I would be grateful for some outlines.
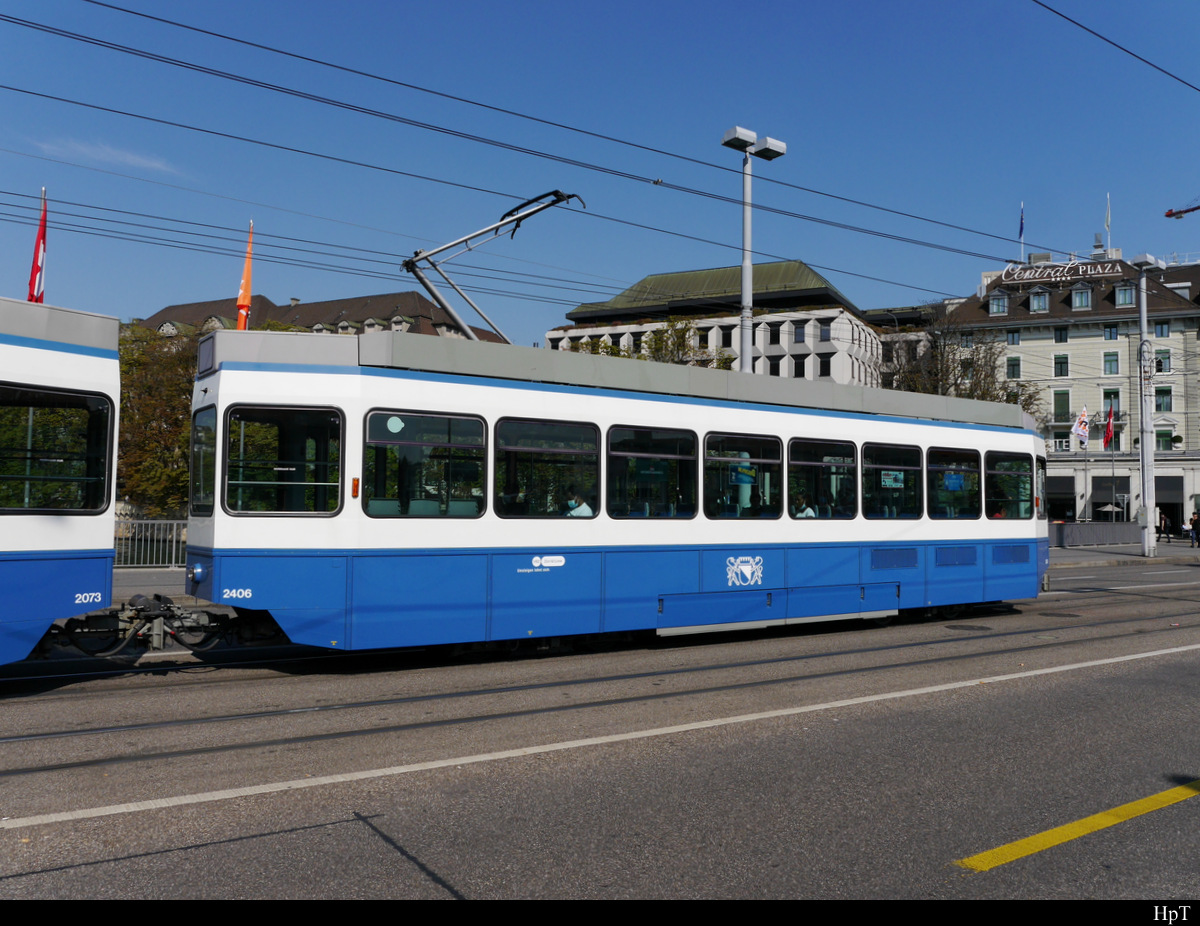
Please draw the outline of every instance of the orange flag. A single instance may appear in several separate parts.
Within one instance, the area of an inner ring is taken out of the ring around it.
[[[237,325],[237,330],[248,330],[249,311],[251,300],[252,276],[252,258],[253,224],[251,220],[243,274],[240,285],[237,301],[238,316]]]

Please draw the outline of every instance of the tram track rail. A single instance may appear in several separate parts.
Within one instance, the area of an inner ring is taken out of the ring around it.
[[[218,755],[454,727],[632,706],[676,699],[693,699],[752,690],[926,668],[1050,651],[1097,641],[1158,638],[1187,628],[1180,624],[1154,627],[1143,626],[1183,618],[1185,614],[1161,614],[1056,627],[1037,627],[870,647],[861,647],[750,660],[732,661],[512,685],[490,686],[337,703],[58,730],[45,730],[0,737],[0,747],[15,747],[82,737],[118,737],[207,726],[251,723],[285,718],[482,699],[500,699],[530,693],[580,690],[586,686],[617,685],[672,678],[698,677],[712,672],[753,670],[791,664],[811,664],[818,660],[867,656],[1041,635],[1061,630],[1086,631],[1125,626],[1123,632],[1036,640],[1018,645],[840,668],[657,691],[642,691],[622,696],[593,698],[516,709],[461,712],[457,715],[324,731],[315,733],[249,739],[203,746],[113,753],[75,760],[22,765],[0,770],[0,779],[13,779],[56,772],[135,763],[151,763],[205,755]],[[1192,610],[1185,613],[1193,619],[1186,627],[1200,626],[1200,616]]]

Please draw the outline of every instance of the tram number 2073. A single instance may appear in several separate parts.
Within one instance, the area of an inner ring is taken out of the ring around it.
[[[92,592],[76,593],[74,597],[75,604],[102,603],[102,593],[98,591]]]
[[[222,600],[245,599],[249,599],[253,597],[252,589],[248,588],[234,588],[232,589],[223,589],[222,594]]]

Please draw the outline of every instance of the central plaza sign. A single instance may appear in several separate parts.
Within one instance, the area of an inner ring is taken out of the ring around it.
[[[1011,264],[1006,267],[1001,275],[1002,282],[1025,283],[1067,283],[1098,278],[1119,277],[1129,275],[1122,261],[1090,262],[1072,261],[1064,264],[1045,264],[1034,266]]]

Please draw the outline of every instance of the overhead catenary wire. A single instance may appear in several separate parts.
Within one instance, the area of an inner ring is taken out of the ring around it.
[[[83,0],[92,5],[284,57],[445,99],[523,120],[627,147],[648,153],[732,174],[741,174],[739,169],[655,147],[641,144],[630,140],[449,93],[425,86],[388,77],[364,70],[264,44],[97,0]],[[760,178],[760,182],[791,189],[893,215],[1014,244],[1023,243],[1021,239],[997,234],[813,188],[768,176]],[[1028,246],[1065,254],[1066,250],[1030,242]]]
[[[348,158],[202,127],[57,96],[27,89],[0,84],[0,90],[17,93],[185,130],[343,164],[418,179],[522,202],[523,196],[466,184]],[[734,250],[740,250],[739,246],[617,218],[592,211],[571,213],[597,219],[611,221]],[[930,293],[951,296],[955,294],[913,285],[893,282],[850,271],[845,271],[806,262],[811,267],[891,284]],[[943,246],[930,244],[926,246],[1004,263],[1004,258]],[[777,260],[792,259],[755,250],[753,254]],[[739,200],[714,194],[703,194],[710,197],[740,204]],[[878,233],[880,237],[904,240],[901,236]],[[772,212],[787,212],[766,207],[756,207]]]
[[[117,43],[0,13],[0,21],[28,28],[160,63],[313,102],[542,159],[637,182],[737,205],[742,204],[740,199],[624,170],[503,141],[308,92]],[[993,261],[1005,261],[1001,257],[882,231],[769,206],[755,204],[754,208],[760,211],[895,241]],[[69,102],[137,118],[154,118],[56,97],[52,98],[64,102]],[[1015,243],[1016,239],[990,235],[987,236]],[[179,124],[160,119],[165,124]],[[708,166],[707,162],[689,159]]]

